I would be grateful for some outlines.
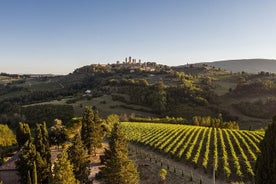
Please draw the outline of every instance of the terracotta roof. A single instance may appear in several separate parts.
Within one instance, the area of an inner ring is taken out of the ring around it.
[[[0,171],[12,170],[16,170],[16,165],[15,163],[18,159],[19,152],[17,153],[6,162],[0,166]]]

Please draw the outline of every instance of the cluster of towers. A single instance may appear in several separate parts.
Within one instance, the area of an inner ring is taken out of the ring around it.
[[[128,64],[134,64],[139,63],[140,65],[141,63],[141,59],[138,60],[138,63],[137,60],[132,58],[131,57],[131,56],[125,58],[125,63]]]

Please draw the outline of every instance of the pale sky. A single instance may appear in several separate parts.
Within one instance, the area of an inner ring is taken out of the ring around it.
[[[0,72],[15,73],[42,73],[65,74],[72,72],[75,68],[95,63],[111,63],[129,56],[146,61],[153,61],[171,66],[197,62],[207,62],[219,60],[257,58],[276,59],[276,1],[272,0],[138,0],[26,0],[0,0]]]

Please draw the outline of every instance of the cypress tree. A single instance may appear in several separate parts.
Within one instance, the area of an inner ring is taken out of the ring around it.
[[[48,131],[46,125],[45,121],[41,126],[42,138],[43,144],[45,148],[44,154],[42,156],[46,158],[48,164],[49,162],[51,166],[51,153],[49,139]]]
[[[261,153],[259,155],[256,162],[255,171],[255,183],[258,184],[275,184],[276,182],[276,115],[275,117],[274,115],[272,124],[269,125],[267,129],[263,140],[261,141],[260,146]]]
[[[32,184],[32,181],[30,171],[28,171],[27,182],[27,184]],[[22,180],[21,183],[23,183]]]
[[[37,174],[36,162],[34,162],[33,165],[33,169],[32,174],[33,172],[32,179],[33,177],[32,184],[37,184],[38,183]]]
[[[25,143],[26,142],[31,139],[31,134],[29,126],[27,123],[23,123],[21,122],[20,121],[19,126],[16,130],[16,138],[19,148],[21,148]]]
[[[46,123],[42,124],[36,124],[35,139],[35,144],[37,153],[39,153],[39,155],[37,155],[37,162],[38,178],[38,182],[41,183],[46,183],[50,182],[48,181],[51,176],[51,156],[49,143],[48,138],[48,134],[46,126]]]
[[[71,147],[69,147],[68,151],[68,155],[69,159],[73,165],[73,171],[75,175],[76,179],[77,179],[82,183],[83,183],[87,182],[89,174],[90,174],[89,166],[90,162],[88,157],[87,155],[87,151],[85,147],[82,142],[79,134],[77,134],[74,139]]]
[[[89,154],[93,154],[92,153],[96,154],[96,149],[97,147],[101,147],[102,137],[101,124],[99,116],[97,111],[92,109],[91,107],[86,107],[86,108],[83,114],[82,125],[81,134],[81,138],[88,151]]]
[[[55,164],[54,166],[53,179],[53,183],[56,184],[79,184],[79,182],[75,177],[73,171],[73,166],[68,159],[68,155],[66,151],[64,151],[58,155],[58,159]]]
[[[83,113],[82,121],[81,134],[81,138],[83,142],[83,144],[86,146],[87,150],[89,145],[87,140],[88,138],[88,123],[92,123],[92,119],[94,118],[93,116],[92,109],[90,107],[86,107],[84,112]]]
[[[37,151],[41,154],[42,157],[47,159],[47,161],[50,161],[51,157],[50,148],[48,132],[46,127],[46,123],[42,123],[44,124],[36,124],[35,139],[35,143]]]
[[[36,162],[36,157],[37,157],[35,145],[30,140],[26,142],[22,148],[20,154],[19,153],[19,158],[16,162],[16,167],[19,173],[20,177],[20,182],[24,184],[28,183],[29,179],[31,183],[32,179],[30,180],[29,178],[32,172],[34,167],[34,163]]]
[[[102,167],[102,172],[105,179],[108,184],[130,184],[128,183],[134,184],[138,184],[139,182],[139,175],[136,167],[132,161],[128,159],[127,143],[125,137],[118,124],[117,122],[114,126],[111,136],[109,146],[110,144],[110,150],[107,150],[105,153],[107,160],[103,169]]]

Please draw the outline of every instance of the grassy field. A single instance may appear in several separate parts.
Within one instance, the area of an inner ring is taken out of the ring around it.
[[[129,114],[133,113],[137,116],[150,117],[155,117],[155,115],[151,113],[145,112],[143,111],[150,111],[151,109],[142,106],[136,105],[131,105],[121,102],[117,101],[113,101],[111,96],[109,95],[105,95],[100,97],[94,98],[86,96],[80,96],[66,98],[61,100],[55,100],[47,102],[31,104],[32,105],[39,105],[48,104],[61,105],[69,104],[66,102],[74,100],[76,102],[72,103],[68,103],[73,106],[74,110],[75,116],[80,117],[84,111],[86,106],[96,106],[100,113],[100,116],[104,118],[111,114],[115,113],[120,115],[121,114]]]

